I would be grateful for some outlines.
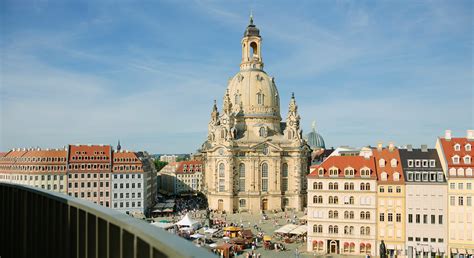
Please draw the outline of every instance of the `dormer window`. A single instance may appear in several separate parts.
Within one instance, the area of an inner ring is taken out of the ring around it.
[[[408,167],[413,167],[413,160],[408,160],[408,161],[407,164],[408,162]]]
[[[430,175],[430,181],[435,182],[436,180],[436,173],[435,172],[431,172]]]
[[[456,155],[452,157],[453,164],[459,164],[459,157],[460,156]]]
[[[397,172],[396,171],[393,175],[393,180],[395,181],[399,181],[400,177],[400,174]]]
[[[391,167],[396,167],[398,162],[397,161],[396,159],[392,159],[391,162]]]
[[[436,161],[434,160],[430,160],[429,163],[431,168],[435,167],[436,165]]]
[[[421,181],[421,173],[419,172],[415,172],[415,181]]]
[[[470,145],[469,143],[465,145],[465,150],[467,151],[471,151],[471,147],[472,149],[471,144]]]
[[[364,169],[361,169],[361,176],[366,177],[370,176],[370,169],[366,168],[362,168]]]
[[[465,155],[467,156],[464,156],[464,163],[467,164],[471,164],[471,157],[469,155]]]
[[[413,172],[409,172],[407,173],[408,177],[408,181],[413,181],[414,177],[413,179]]]
[[[472,172],[472,168],[467,168],[465,172],[466,172],[466,176],[472,176],[473,175]]]
[[[346,178],[348,176],[354,176],[354,169],[352,168],[346,168],[345,170],[345,174]]]
[[[456,151],[460,151],[460,144],[455,144],[454,147],[455,152]]]
[[[428,160],[422,160],[422,167],[428,167]]]
[[[381,180],[383,181],[387,181],[388,176],[386,172],[382,172],[381,176]]]
[[[384,159],[380,159],[379,162],[379,167],[385,167],[385,160]]]
[[[324,174],[324,168],[319,168],[318,173],[318,174],[321,178]]]
[[[331,168],[329,171],[330,176],[338,176],[338,169],[336,168]]]
[[[464,176],[464,169],[462,168],[458,168],[457,172],[457,176]]]
[[[438,176],[437,180],[438,182],[442,182],[443,180],[443,173],[442,172],[438,172]]]

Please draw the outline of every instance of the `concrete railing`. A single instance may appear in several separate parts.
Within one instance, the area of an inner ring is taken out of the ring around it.
[[[215,257],[211,252],[195,246],[190,242],[147,223],[90,202],[65,195],[37,188],[14,184],[0,183],[0,257],[50,257],[105,258],[144,258],[167,257],[175,258],[188,257]]]

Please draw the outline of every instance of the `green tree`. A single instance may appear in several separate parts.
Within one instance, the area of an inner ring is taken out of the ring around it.
[[[167,162],[161,161],[157,159],[155,159],[154,162],[155,167],[157,172],[158,172],[169,163]]]

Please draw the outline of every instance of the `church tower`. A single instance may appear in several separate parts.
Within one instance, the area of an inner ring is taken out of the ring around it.
[[[262,37],[251,16],[241,41],[242,51],[242,57],[239,71],[229,81],[223,97],[223,105],[220,114],[215,101],[211,114],[211,118],[208,127],[208,137],[201,149],[204,162],[204,191],[208,198],[209,208],[230,212],[242,211],[281,210],[287,209],[302,210],[306,203],[306,177],[309,168],[310,148],[302,137],[302,133],[296,100],[293,94],[290,100],[286,122],[282,122],[280,111],[280,97],[276,86],[274,77],[270,77],[263,69],[262,48]]]

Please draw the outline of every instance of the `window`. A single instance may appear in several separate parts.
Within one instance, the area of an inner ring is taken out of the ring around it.
[[[435,224],[436,223],[435,219],[436,220],[435,218],[437,217],[435,215],[431,215],[431,224]]]
[[[393,191],[393,187],[392,186],[388,186],[388,193],[392,193]]]
[[[420,167],[421,165],[421,161],[419,160],[415,160],[415,167]]]
[[[408,167],[413,167],[413,160],[408,160]]]
[[[393,222],[393,214],[392,213],[388,213],[387,220],[389,222]]]
[[[455,196],[450,196],[450,206],[455,206]]]
[[[413,214],[408,214],[408,223],[413,223]]]
[[[413,241],[413,237],[408,237],[408,241]]]
[[[266,137],[266,134],[265,129],[266,128],[262,127],[259,129],[259,136],[262,137]]]
[[[401,213],[397,213],[396,216],[396,222],[401,222]]]
[[[462,196],[459,196],[458,199],[458,204],[459,206],[463,206],[464,200]]]
[[[428,216],[429,215],[425,214],[423,216],[423,223],[426,224],[428,223]]]
[[[284,163],[282,167],[282,191],[288,191],[288,164],[286,163]],[[322,189],[322,184],[321,182],[317,185],[319,186],[320,184],[321,188],[318,187],[318,189]]]
[[[466,183],[466,188],[467,190],[471,190],[472,188],[472,183]]]
[[[225,177],[225,165],[222,163],[220,163],[219,166],[219,177]]]
[[[465,156],[464,159],[464,163],[466,164],[470,164],[471,162],[471,157],[469,156]]]
[[[450,183],[450,189],[455,189],[455,183]]]
[[[262,182],[261,190],[264,191],[268,191],[268,165],[267,163],[263,163],[261,166],[261,172]]]
[[[354,169],[352,168],[346,168],[344,172],[346,177],[349,176],[354,176]]]
[[[468,206],[472,206],[472,197],[471,196],[467,196],[466,199],[466,205]]]
[[[413,181],[413,172],[408,172],[408,181]]]
[[[384,191],[384,187],[382,186],[379,187],[379,192],[383,193]]]
[[[384,213],[380,213],[379,216],[379,221],[384,222]]]
[[[467,151],[471,151],[471,143],[470,145],[469,143],[465,145],[465,150]]]
[[[240,199],[239,202],[239,206],[242,207],[246,207],[246,200],[244,199]]]
[[[396,187],[396,192],[399,193],[401,193],[401,187],[399,186]]]
[[[430,167],[432,168],[436,166],[436,161],[434,160],[429,160]]]
[[[420,214],[416,214],[416,222],[418,225],[421,221],[421,217]]]
[[[415,172],[415,181],[421,181],[421,173],[419,172]]]
[[[243,163],[242,162],[239,166],[239,192],[245,192],[245,164]]]
[[[257,92],[257,103],[260,105],[264,105],[264,94],[263,94],[259,92],[258,94]]]
[[[458,188],[459,190],[463,190],[463,183],[458,183]]]
[[[460,151],[460,144],[455,144],[454,147],[455,152],[456,151]]]
[[[329,175],[332,176],[338,176],[338,169],[330,169],[329,171]]]
[[[385,167],[385,160],[384,159],[380,159],[379,162],[379,167]]]
[[[456,155],[452,157],[453,164],[459,164],[459,156]]]
[[[438,218],[438,222],[439,224],[443,224],[443,215],[439,215]]]

